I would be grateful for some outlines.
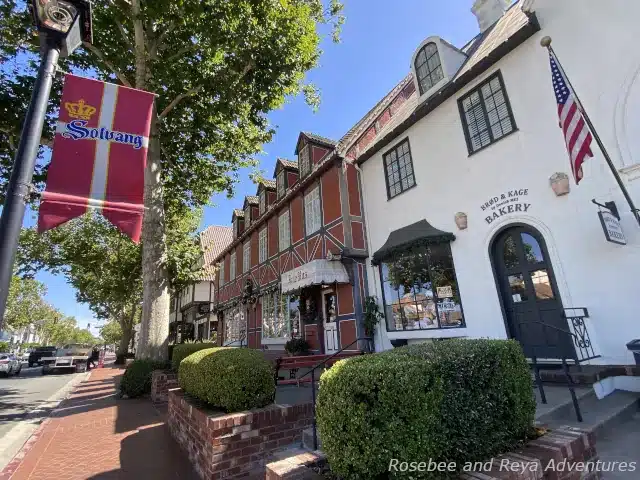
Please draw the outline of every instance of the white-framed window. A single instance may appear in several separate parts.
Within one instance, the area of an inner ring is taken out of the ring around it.
[[[244,211],[245,227],[245,231],[250,226],[251,220],[251,206],[249,205],[248,204]]]
[[[300,150],[299,155],[300,177],[304,177],[310,173],[311,169],[311,160],[310,155],[311,147],[307,144]]]
[[[243,273],[247,273],[250,271],[251,265],[251,247],[250,240],[243,245]]]
[[[290,219],[289,212],[288,210],[280,216],[279,219],[279,250],[282,251],[290,246]]]
[[[278,199],[282,198],[285,195],[286,191],[286,185],[285,178],[286,172],[283,168],[278,174],[276,178],[277,196]]]
[[[225,281],[224,278],[225,272],[225,268],[224,260],[219,263],[219,285],[224,285]]]
[[[268,257],[268,244],[267,229],[265,226],[259,233],[259,263],[262,263],[266,261]]]
[[[239,233],[239,224],[237,216],[233,221],[233,237],[236,238],[238,237]]]
[[[263,339],[287,339],[299,335],[300,331],[299,297],[295,295],[282,295],[277,291],[262,297],[262,327],[263,331],[262,336]]]
[[[266,192],[263,188],[259,196],[259,214],[261,215],[265,213],[266,209]]]
[[[320,229],[322,222],[322,214],[320,204],[319,187],[317,187],[305,196],[305,216],[306,234],[309,235]]]
[[[236,274],[236,253],[235,251],[231,254],[230,261],[230,281],[234,281]]]

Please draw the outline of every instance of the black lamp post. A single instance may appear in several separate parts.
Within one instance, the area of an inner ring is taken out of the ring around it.
[[[0,331],[4,323],[4,315],[19,236],[22,225],[26,204],[26,200],[30,192],[35,162],[40,143],[49,98],[57,63],[60,56],[68,56],[84,42],[92,42],[91,11],[91,0],[32,0],[30,6],[39,32],[42,58],[30,104],[25,117],[19,145],[14,162],[0,221]]]

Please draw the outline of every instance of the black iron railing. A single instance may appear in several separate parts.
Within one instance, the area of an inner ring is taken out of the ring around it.
[[[318,447],[317,433],[316,414],[315,416],[316,397],[315,370],[321,367],[343,352],[359,342],[366,342],[367,347],[367,351],[360,350],[360,354],[373,353],[373,338],[369,337],[362,337],[355,340],[346,346],[342,348],[330,356],[321,361],[304,374],[297,378],[298,382],[307,375],[311,375],[312,401],[314,413],[312,426],[313,434],[313,445],[315,451]]]
[[[583,420],[577,397],[575,391],[575,383],[569,371],[568,360],[572,360],[578,369],[580,369],[580,362],[598,358],[592,346],[584,319],[588,317],[588,312],[586,308],[567,308],[563,313],[568,322],[570,319],[576,333],[539,321],[534,321],[520,322],[518,326],[536,324],[555,331],[570,338],[574,346],[572,354],[570,357],[563,354],[561,357],[563,371],[567,386],[569,390],[578,422],[582,422]],[[525,337],[521,341],[525,346],[530,348],[534,353],[531,358],[534,372],[535,383],[538,389],[543,404],[547,403],[546,396],[540,373],[540,367],[535,354],[535,345],[527,345]],[[566,311],[572,311],[572,315],[567,315]],[[582,311],[581,314],[576,314],[577,311]]]

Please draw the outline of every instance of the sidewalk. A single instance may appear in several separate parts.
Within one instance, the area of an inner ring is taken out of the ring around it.
[[[148,399],[125,400],[116,398],[116,383],[124,370],[115,367],[92,370],[90,377],[79,385],[67,400],[62,403],[49,419],[45,421],[25,446],[23,450],[0,474],[0,480],[54,479],[67,480],[135,480],[143,478],[164,479],[198,479],[186,457],[172,439],[164,422],[164,414],[155,409]]]

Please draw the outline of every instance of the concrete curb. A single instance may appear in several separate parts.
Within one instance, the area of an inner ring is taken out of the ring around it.
[[[27,412],[22,420],[0,440],[0,480],[4,480],[11,477],[40,435],[59,405],[66,400],[76,387],[90,377],[91,371],[75,377],[37,407]]]

